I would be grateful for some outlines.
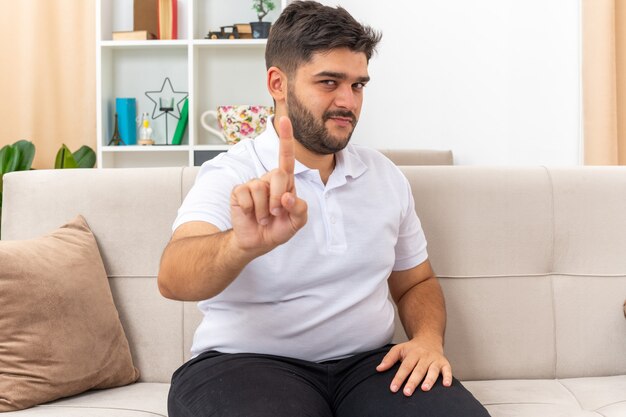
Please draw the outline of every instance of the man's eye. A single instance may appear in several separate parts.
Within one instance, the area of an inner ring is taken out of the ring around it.
[[[359,90],[363,89],[364,87],[365,89],[366,84],[364,83],[355,83],[357,84],[353,84],[353,88]]]
[[[325,80],[321,81],[321,83],[327,86],[335,86],[336,84],[337,83],[333,80]]]

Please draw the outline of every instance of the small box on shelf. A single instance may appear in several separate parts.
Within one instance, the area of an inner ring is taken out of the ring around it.
[[[156,39],[156,35],[145,30],[136,30],[134,31],[125,31],[113,32],[112,37],[113,41],[119,41],[138,40],[136,41],[145,40],[152,40]]]

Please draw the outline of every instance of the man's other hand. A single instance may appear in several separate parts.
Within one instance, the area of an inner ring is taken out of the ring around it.
[[[282,116],[278,122],[277,132],[280,140],[279,147],[279,161],[278,168],[271,171],[261,177],[235,187],[231,194],[231,212],[233,228],[238,246],[243,249],[267,252],[275,247],[288,241],[307,221],[307,205],[305,201],[297,197],[294,178],[295,156],[295,142],[292,125],[288,117]]]
[[[379,372],[383,372],[389,369],[399,361],[402,361],[400,367],[393,379],[390,386],[390,390],[395,393],[399,391],[403,384],[406,382],[403,392],[405,396],[411,396],[420,383],[422,391],[429,391],[433,386],[441,373],[443,377],[443,385],[447,387],[451,386],[452,382],[452,370],[449,362],[443,354],[443,349],[440,343],[434,342],[427,339],[415,338],[407,342],[399,344],[393,347],[383,359],[380,365],[376,368]]]

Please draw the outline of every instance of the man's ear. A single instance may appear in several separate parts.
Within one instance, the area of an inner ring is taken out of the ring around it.
[[[288,81],[287,76],[283,71],[276,67],[269,67],[267,74],[267,82],[268,90],[271,95],[276,102],[281,102],[285,100],[287,93],[287,85]]]

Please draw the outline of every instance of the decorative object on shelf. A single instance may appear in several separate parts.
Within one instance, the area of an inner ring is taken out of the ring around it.
[[[182,141],[188,122],[188,97],[184,102],[181,112],[180,118],[177,125],[172,141],[172,145],[181,145]]]
[[[136,145],[136,98],[116,98],[116,111],[118,116],[119,128],[119,132],[124,144],[127,145]]]
[[[205,39],[210,39],[214,40],[219,39],[239,39],[240,37],[238,30],[236,26],[222,26],[219,32],[209,32],[205,37]]]
[[[248,23],[236,23],[234,25],[240,39],[252,39],[252,29],[250,24]]]
[[[146,113],[142,113],[142,122],[141,126],[139,130],[139,136],[138,145],[153,145],[154,141],[152,138],[152,134],[153,130],[150,126],[148,118],[150,114]]]
[[[252,0],[252,6],[253,10],[255,10],[257,14],[258,20],[257,22],[250,22],[251,27],[252,31],[252,37],[256,39],[264,39],[268,37],[271,25],[271,22],[263,22],[263,18],[271,11],[275,9],[275,5],[273,0]]]
[[[156,34],[158,34],[159,27],[158,4],[156,0],[133,0],[133,27],[134,31],[145,31],[150,34],[152,34],[156,39]]]
[[[177,0],[156,0],[158,3],[158,38],[162,40],[172,40],[177,39]]]
[[[168,115],[170,115],[176,119],[180,119],[181,111],[180,106],[188,96],[188,92],[180,91],[175,91],[169,78],[170,77],[166,77],[163,82],[161,89],[156,91],[146,91],[145,94],[154,104],[152,115],[153,120],[165,115],[166,128],[165,137],[165,144],[169,145],[168,122]],[[160,112],[157,115],[157,106]]]
[[[165,138],[166,142],[165,145],[169,145],[168,120],[167,115],[174,110],[174,98],[167,98],[159,97],[159,110],[165,113],[165,123],[166,127],[165,134]]]
[[[117,113],[115,113],[114,118],[115,122],[114,123],[114,132],[108,144],[108,146],[114,146],[125,145],[124,141],[123,140],[120,135],[118,127],[118,117]]]
[[[135,40],[149,40],[156,39],[156,35],[147,31],[143,30],[137,31],[127,31],[113,32],[112,37],[114,41]]]
[[[209,110],[203,113],[200,118],[201,124],[206,130],[219,138],[226,143],[230,144],[234,144],[243,139],[256,137],[265,130],[269,118],[273,113],[273,108],[256,105],[225,105],[217,107],[217,111]],[[216,129],[209,125],[204,118],[211,117],[216,119],[220,130]]]

